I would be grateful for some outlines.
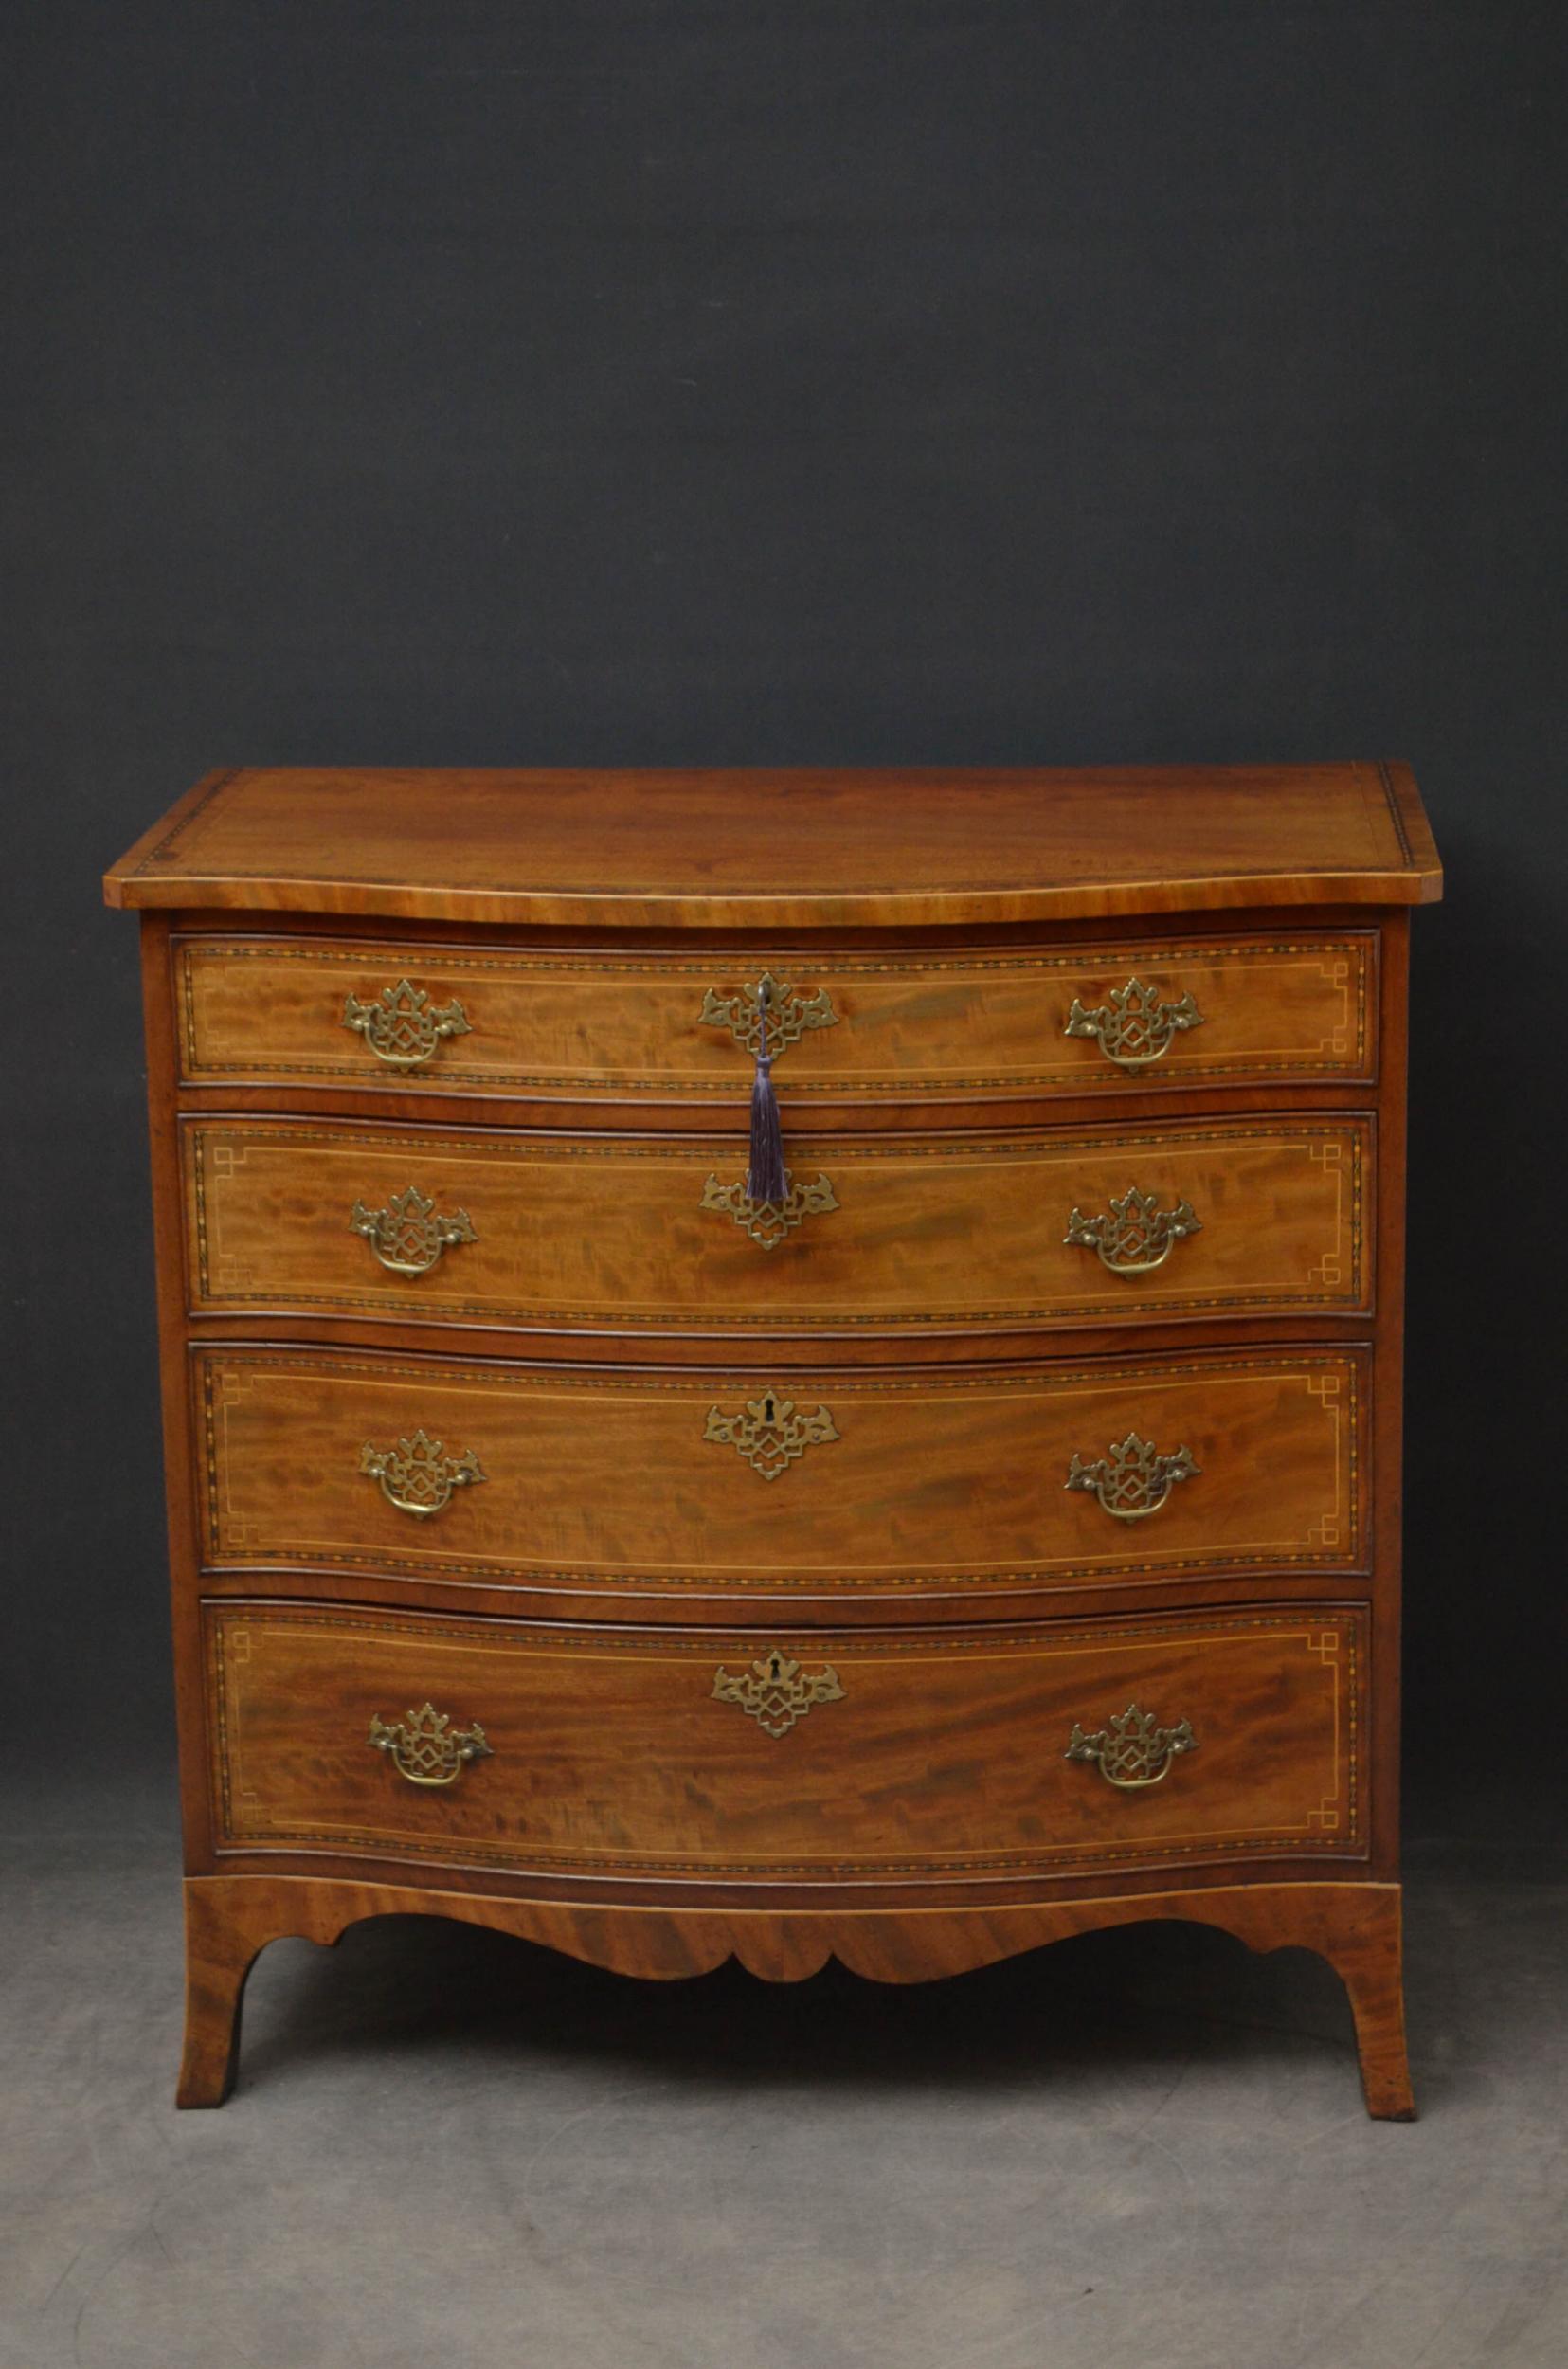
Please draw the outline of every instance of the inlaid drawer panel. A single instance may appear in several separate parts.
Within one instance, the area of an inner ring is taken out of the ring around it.
[[[1133,1859],[1145,1865],[1257,1854],[1288,1857],[1356,1854],[1362,1847],[1364,1616],[1343,1606],[1075,1625],[810,1634],[618,1631],[237,1602],[205,1608],[220,1844],[230,1849],[325,1849],[526,1871],[733,1878],[1006,1877]]]
[[[714,1333],[1117,1322],[1288,1309],[1356,1311],[1371,1304],[1370,1120],[1345,1117],[1253,1118],[1232,1124],[1179,1123],[1090,1135],[1046,1132],[882,1138],[791,1135],[791,1206],[755,1209],[744,1200],[745,1137],[617,1137],[300,1123],[282,1119],[186,1121],[183,1131],[192,1304],[197,1311],[291,1309],[503,1325],[687,1329]]]
[[[963,1375],[939,1367],[894,1377],[851,1369],[794,1373],[778,1385],[750,1373],[624,1374],[343,1352],[230,1346],[198,1353],[194,1376],[205,1453],[204,1556],[209,1566],[356,1568],[407,1579],[724,1590],[987,1589],[1268,1567],[1345,1570],[1363,1564],[1368,1360],[1362,1351],[1248,1352]]]
[[[1304,1081],[1367,1078],[1376,1037],[1376,940],[1370,932],[1301,933],[1256,937],[1159,938],[1041,950],[666,953],[451,949],[416,943],[205,937],[180,941],[175,954],[182,1076],[189,1081],[302,1082],[499,1095],[743,1097],[748,1083],[758,986],[768,983],[770,1040],[784,1094],[857,1098],[1079,1093],[1266,1078]]]

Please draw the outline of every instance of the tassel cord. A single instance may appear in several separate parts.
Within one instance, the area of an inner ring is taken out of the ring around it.
[[[782,1206],[787,1199],[789,1187],[788,1173],[784,1162],[780,1114],[772,1078],[772,1059],[767,1046],[766,992],[763,989],[758,996],[759,1036],[750,1109],[749,1157],[746,1192],[754,1203]]]

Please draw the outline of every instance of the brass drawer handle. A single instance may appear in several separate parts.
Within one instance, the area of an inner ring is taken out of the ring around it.
[[[374,1056],[389,1068],[406,1072],[432,1060],[444,1040],[471,1031],[461,1002],[455,997],[442,1006],[431,1005],[428,993],[406,979],[383,989],[377,1003],[366,1004],[350,992],[345,1001],[343,1025],[363,1036]]]
[[[394,1449],[380,1449],[369,1441],[362,1446],[359,1471],[377,1480],[387,1502],[399,1510],[422,1520],[442,1510],[458,1489],[481,1483],[487,1478],[473,1449],[456,1457],[445,1455],[442,1441],[431,1438],[421,1426],[411,1438],[401,1438]]]
[[[1140,1789],[1162,1781],[1176,1757],[1198,1748],[1198,1742],[1186,1718],[1174,1727],[1158,1727],[1153,1714],[1144,1714],[1134,1701],[1120,1717],[1113,1717],[1108,1727],[1087,1736],[1076,1723],[1064,1757],[1069,1761],[1093,1763],[1108,1782],[1122,1789]]]
[[[421,1708],[408,1709],[402,1721],[388,1725],[377,1715],[371,1716],[369,1740],[373,1748],[387,1753],[399,1774],[411,1783],[430,1788],[453,1784],[467,1763],[495,1755],[477,1721],[467,1728],[453,1729],[448,1715],[437,1712],[428,1700]]]
[[[1165,1262],[1178,1241],[1202,1229],[1188,1201],[1181,1199],[1172,1209],[1161,1210],[1156,1197],[1132,1186],[1121,1199],[1111,1198],[1108,1212],[1089,1218],[1077,1207],[1072,1209],[1065,1244],[1093,1248],[1108,1270],[1126,1278],[1152,1273]]]
[[[372,1211],[360,1200],[354,1203],[349,1221],[350,1229],[369,1241],[379,1261],[393,1274],[420,1275],[433,1269],[448,1246],[474,1242],[478,1239],[466,1211],[459,1209],[446,1216],[436,1215],[434,1202],[411,1184],[402,1193],[391,1197],[386,1207]]]
[[[1105,1511],[1126,1522],[1155,1513],[1166,1503],[1174,1484],[1201,1474],[1185,1445],[1163,1455],[1131,1430],[1121,1443],[1111,1443],[1106,1456],[1087,1464],[1073,1451],[1065,1488],[1094,1493]]]
[[[751,1194],[745,1180],[724,1186],[713,1172],[709,1174],[699,1206],[729,1216],[735,1224],[765,1251],[774,1250],[807,1215],[829,1213],[839,1206],[827,1176],[820,1173],[815,1183],[806,1184],[786,1181],[786,1192],[782,1200],[757,1200]]]
[[[826,990],[820,988],[808,995],[799,994],[790,984],[765,971],[755,983],[748,983],[737,992],[726,994],[712,988],[706,992],[698,1017],[700,1024],[727,1028],[744,1050],[755,1057],[762,1046],[766,1027],[766,1038],[774,1056],[784,1051],[809,1030],[838,1024],[839,1018]]]
[[[712,1699],[735,1704],[772,1738],[782,1738],[817,1704],[842,1700],[845,1691],[831,1665],[812,1673],[802,1672],[800,1663],[776,1647],[753,1662],[749,1671],[733,1676],[721,1665],[715,1675]]]
[[[1162,999],[1156,989],[1133,976],[1122,989],[1112,991],[1108,1003],[1090,1010],[1075,997],[1063,1030],[1067,1037],[1094,1039],[1107,1058],[1128,1072],[1144,1071],[1163,1058],[1178,1034],[1205,1023],[1190,993],[1169,1000]]]
[[[811,1445],[835,1441],[840,1437],[830,1412],[823,1403],[810,1413],[797,1409],[794,1401],[769,1388],[737,1412],[728,1413],[715,1403],[709,1409],[703,1436],[706,1442],[732,1446],[764,1480],[777,1480]]]

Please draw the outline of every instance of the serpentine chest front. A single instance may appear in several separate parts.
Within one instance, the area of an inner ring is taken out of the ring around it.
[[[412,1908],[482,1922],[632,1973],[696,1973],[734,1953],[762,1976],[795,1980],[833,1956],[887,1980],[940,1976],[1096,1926],[1179,1916],[1327,1955],[1350,1989],[1370,2110],[1410,2114],[1400,2001],[1397,1774],[1404,1024],[1409,907],[1439,893],[1435,852],[1405,768],[1342,766],[1173,770],[664,773],[237,770],[203,782],[107,877],[110,902],[142,909],[187,1867],[188,2027],[180,2102],[214,2106],[228,2089],[243,1976],[265,1942]]]

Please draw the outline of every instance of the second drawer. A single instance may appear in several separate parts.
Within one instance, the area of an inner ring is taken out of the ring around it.
[[[1364,1567],[1369,1351],[1328,1349],[1232,1352],[962,1374],[940,1368],[890,1376],[855,1368],[766,1376],[718,1371],[632,1374],[245,1345],[198,1351],[193,1371],[205,1464],[204,1554],[209,1567],[353,1567],[422,1581],[723,1592],[941,1590],[978,1591],[1263,1567],[1341,1571]]]
[[[793,1192],[785,1208],[746,1200],[747,1137],[627,1137],[212,1118],[183,1128],[192,1308],[199,1313],[291,1309],[410,1321],[746,1335],[1144,1322],[1288,1311],[1354,1313],[1372,1305],[1372,1121],[1368,1116],[1282,1116],[1164,1124],[1090,1134],[1053,1130],[857,1138],[785,1133]]]

